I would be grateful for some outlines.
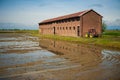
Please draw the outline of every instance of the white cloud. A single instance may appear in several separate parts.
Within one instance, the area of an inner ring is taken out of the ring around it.
[[[115,19],[117,20],[107,21],[106,20],[106,24],[109,26],[119,26],[120,28],[120,19]]]
[[[101,4],[93,4],[88,7],[95,7],[100,8],[104,6]]]

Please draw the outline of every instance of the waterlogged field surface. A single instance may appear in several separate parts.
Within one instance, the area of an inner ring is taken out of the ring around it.
[[[0,80],[120,80],[120,51],[111,50],[102,48],[97,46],[81,44],[76,44],[67,42],[50,40],[46,39],[40,39],[36,37],[29,36],[28,34],[12,33],[0,33]]]

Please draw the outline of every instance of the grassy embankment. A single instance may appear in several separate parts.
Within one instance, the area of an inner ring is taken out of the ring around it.
[[[96,38],[88,38],[74,37],[67,37],[55,35],[56,36],[52,35],[40,35],[40,37],[45,38],[53,39],[58,40],[68,41],[78,43],[90,44],[99,45],[100,46],[113,48],[120,49],[120,31],[107,31],[103,33],[102,37]]]
[[[109,31],[105,31],[102,36],[103,37],[95,38],[89,38],[75,37],[69,37],[54,35],[42,35],[38,34],[38,30],[17,30],[13,32],[18,33],[29,33],[33,36],[40,37],[41,38],[45,38],[57,40],[67,41],[77,43],[91,44],[98,45],[100,46],[113,48],[120,49],[120,30],[114,31],[116,30]],[[1,32],[7,32],[7,31],[0,31]],[[9,32],[11,31],[8,31],[8,33]]]

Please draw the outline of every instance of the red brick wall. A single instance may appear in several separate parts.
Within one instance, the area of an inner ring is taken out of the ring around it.
[[[54,26],[55,28],[55,33],[56,35],[69,36],[75,36],[76,38],[77,34],[77,26],[80,26],[80,21],[76,20],[76,19],[75,17],[74,22],[71,18],[70,21],[68,19],[64,21],[64,19],[62,23],[62,21],[58,23],[59,22],[53,22],[50,24],[48,24],[40,25],[41,33],[44,34],[54,34]]]
[[[96,32],[99,34],[101,34],[102,18],[102,17],[95,12],[93,11],[91,11],[89,12],[82,16],[84,17],[81,19],[83,19],[82,22],[82,29],[83,27],[82,31],[83,29],[82,35],[85,36],[85,35],[88,31],[90,29],[96,29]]]
[[[41,34],[53,34],[53,29],[52,24],[42,24],[41,26],[40,24]]]

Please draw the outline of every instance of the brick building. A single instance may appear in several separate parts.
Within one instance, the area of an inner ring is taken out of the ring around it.
[[[82,36],[84,37],[87,32],[88,34],[89,30],[95,30],[98,35],[100,35],[102,30],[102,16],[93,10],[91,8],[90,10],[86,10],[84,11],[71,14],[63,16],[61,16],[59,17],[46,20],[43,21],[39,23],[39,26],[41,34],[54,34],[64,36],[73,36],[77,37]]]

